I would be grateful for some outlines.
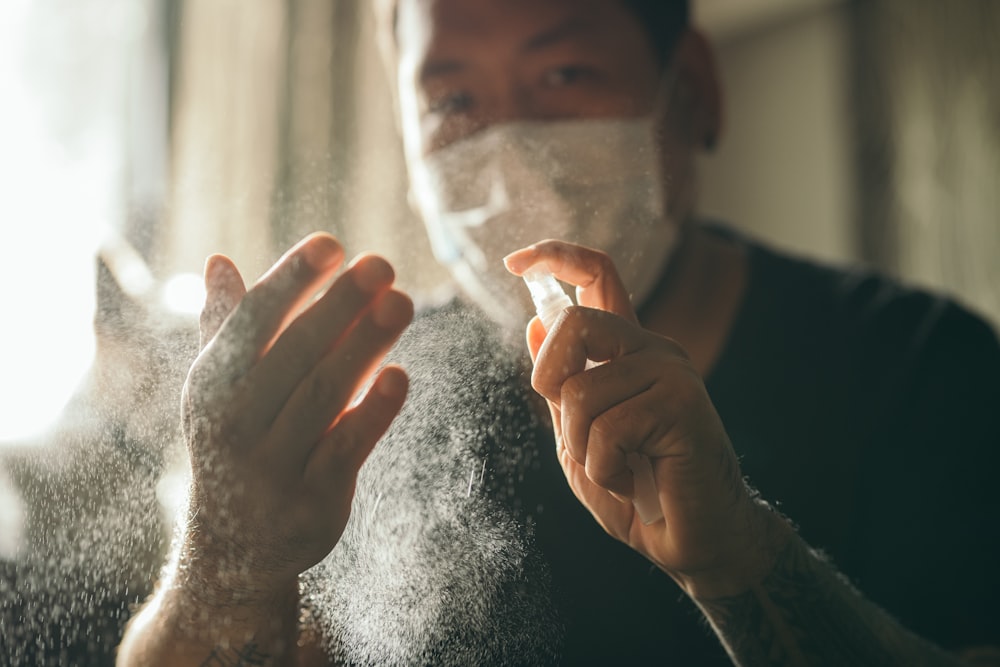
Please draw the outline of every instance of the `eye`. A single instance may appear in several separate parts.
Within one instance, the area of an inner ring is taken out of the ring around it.
[[[596,70],[590,67],[582,65],[566,65],[546,70],[543,76],[543,81],[547,86],[556,87],[566,86],[588,81],[596,77]]]
[[[428,107],[429,112],[439,114],[446,114],[461,113],[470,109],[472,105],[472,97],[467,92],[462,91],[441,95],[430,100]]]

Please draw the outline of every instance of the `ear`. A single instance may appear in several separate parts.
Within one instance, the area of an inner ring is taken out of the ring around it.
[[[668,127],[692,145],[710,150],[718,143],[723,127],[723,103],[719,75],[713,50],[704,34],[695,29],[688,29],[680,38],[673,57],[676,80],[669,104]]]

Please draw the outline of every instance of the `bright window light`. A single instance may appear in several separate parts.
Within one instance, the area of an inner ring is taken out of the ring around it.
[[[185,273],[173,276],[164,285],[162,289],[162,296],[163,302],[167,309],[179,314],[196,315],[200,313],[205,300],[205,289],[202,277],[192,273]]]
[[[95,18],[103,13],[94,11],[88,24],[82,24],[75,4],[54,0],[4,0],[0,5],[0,150],[0,371],[0,442],[7,442],[44,430],[59,412],[81,380],[93,358],[94,258],[98,243],[120,215],[124,148],[122,137],[125,91],[124,38],[116,40]],[[99,0],[112,15],[122,2]]]

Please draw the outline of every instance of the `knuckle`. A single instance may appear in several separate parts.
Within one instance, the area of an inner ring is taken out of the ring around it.
[[[599,442],[611,444],[630,439],[643,421],[646,409],[634,406],[630,402],[616,407],[601,414],[593,422],[591,428],[593,438]]]
[[[615,266],[613,261],[607,253],[601,250],[593,249],[592,251],[596,262],[598,263],[599,267],[602,271],[615,270]]]
[[[673,357],[677,357],[686,362],[690,362],[691,358],[689,354],[675,339],[667,337],[662,337],[661,340],[663,341],[666,352]]]
[[[617,468],[613,465],[613,461],[606,459],[600,460],[596,457],[591,456],[587,459],[585,470],[588,478],[596,484],[604,488],[616,488],[622,480],[622,475],[623,471]]]
[[[702,390],[699,382],[687,373],[683,373],[671,386],[671,395],[672,401],[676,409],[682,414],[688,413],[701,405],[707,398]]]
[[[604,442],[613,441],[621,429],[621,419],[619,410],[613,410],[603,413],[593,420],[591,427],[591,438],[596,442]]]
[[[558,396],[558,389],[554,392],[550,376],[541,365],[536,365],[532,371],[531,382],[532,388],[541,395],[552,400]]]
[[[646,368],[642,363],[642,358],[630,359],[619,358],[600,365],[588,371],[589,374],[594,376],[594,383],[604,383],[611,382],[619,385],[631,387],[635,390],[641,390],[646,383]]]
[[[565,309],[562,318],[564,326],[578,327],[584,323],[588,316],[589,309],[578,305],[574,305]]]
[[[255,320],[263,310],[264,306],[269,299],[267,291],[260,286],[251,290],[245,295],[236,309],[242,319],[249,320]]]
[[[590,394],[589,390],[590,386],[590,380],[586,375],[581,373],[570,377],[565,380],[560,390],[560,399],[563,405],[567,405],[574,406],[578,409],[586,410],[587,399]]]
[[[311,278],[319,272],[316,266],[307,260],[303,252],[298,252],[289,258],[286,269],[276,276],[293,280],[306,280]],[[312,245],[314,246],[319,245],[314,241]]]
[[[217,402],[227,400],[235,391],[240,375],[230,359],[225,355],[219,352],[213,342],[195,362],[190,369],[185,382],[185,393],[193,403],[213,405]]]
[[[314,372],[307,381],[306,391],[308,399],[313,403],[322,405],[327,404],[336,398],[340,391],[340,384],[337,380],[322,372]]]

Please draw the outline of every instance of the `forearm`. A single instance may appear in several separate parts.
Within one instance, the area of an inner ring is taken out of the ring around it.
[[[827,562],[794,534],[776,555],[774,566],[769,575],[744,593],[731,597],[695,600],[704,613],[736,664],[744,667],[762,665],[802,666],[809,665],[882,665],[945,666],[962,664],[959,660],[907,630],[881,609],[863,597]]]

